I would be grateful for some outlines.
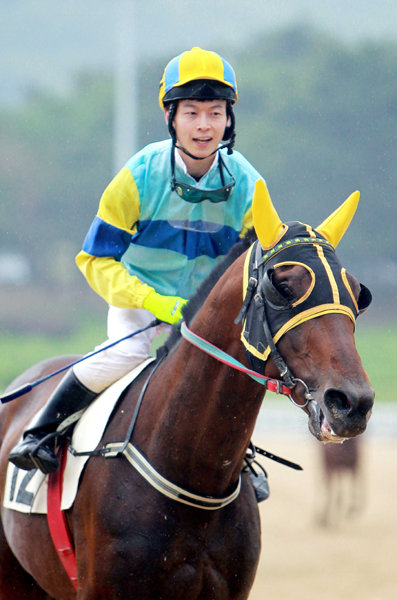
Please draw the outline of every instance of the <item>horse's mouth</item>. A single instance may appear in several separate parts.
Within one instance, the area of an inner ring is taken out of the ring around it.
[[[333,430],[328,422],[326,417],[319,405],[315,400],[311,400],[308,404],[307,408],[309,413],[309,422],[308,424],[310,432],[320,441],[324,443],[342,443],[346,438],[338,436]]]

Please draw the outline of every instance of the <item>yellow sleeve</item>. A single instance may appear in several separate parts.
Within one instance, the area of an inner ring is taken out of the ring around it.
[[[134,179],[129,169],[125,166],[113,179],[106,188],[101,198],[98,210],[97,216],[107,223],[124,230],[132,234],[136,232],[136,224],[138,220],[140,211],[140,203],[138,190]]]
[[[77,265],[89,284],[108,304],[123,308],[142,308],[144,300],[153,288],[141,282],[137,277],[130,275],[124,265],[112,256],[103,256],[98,250],[94,241],[93,248],[90,252],[82,250],[75,259]],[[125,231],[133,236],[136,230],[136,224],[139,218],[140,204],[139,195],[135,181],[129,169],[124,167],[107,186],[100,200],[97,216],[100,220],[114,228]]]
[[[122,308],[143,308],[143,302],[149,293],[153,288],[141,282],[137,277],[130,275],[124,265],[111,257],[96,257],[81,251],[76,258],[77,265],[89,284],[108,304]]]

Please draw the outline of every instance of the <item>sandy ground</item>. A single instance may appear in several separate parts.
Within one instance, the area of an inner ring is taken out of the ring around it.
[[[397,510],[396,506],[397,490],[397,438],[368,437],[363,443],[363,490],[360,495],[363,503],[362,511],[352,516],[343,516],[337,520],[334,512],[332,527],[321,527],[317,522],[324,500],[324,487],[320,467],[319,443],[309,436],[283,438],[275,434],[264,439],[254,438],[255,444],[298,463],[305,468],[303,472],[297,472],[267,460],[262,463],[268,471],[271,489],[271,497],[260,505],[262,528],[262,555],[255,582],[249,600],[394,600],[397,596]]]

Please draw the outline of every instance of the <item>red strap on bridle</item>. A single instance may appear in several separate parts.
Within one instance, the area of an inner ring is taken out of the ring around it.
[[[77,590],[77,568],[76,559],[64,511],[61,510],[63,478],[66,463],[67,451],[67,444],[62,450],[60,456],[61,467],[54,473],[49,474],[48,478],[47,499],[47,518],[51,537],[58,555],[75,589]]]

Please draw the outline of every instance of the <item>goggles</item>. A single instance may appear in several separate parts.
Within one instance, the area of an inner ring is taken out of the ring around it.
[[[213,203],[218,203],[227,201],[232,192],[236,182],[226,165],[219,154],[218,165],[223,186],[216,189],[204,189],[189,185],[176,179],[175,174],[175,155],[174,157],[175,148],[173,148],[171,154],[171,170],[172,174],[171,179],[171,189],[174,191],[184,200],[191,203],[199,203],[205,200],[209,201]],[[226,170],[230,178],[229,182],[226,186],[223,169]]]

